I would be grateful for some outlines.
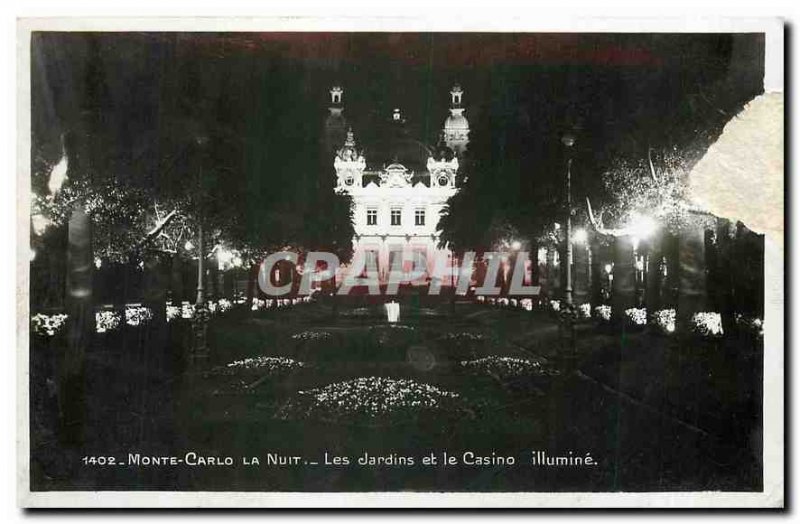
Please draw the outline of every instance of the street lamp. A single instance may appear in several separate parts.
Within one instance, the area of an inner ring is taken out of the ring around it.
[[[205,158],[204,152],[208,139],[205,135],[200,134],[195,139],[198,150],[199,160],[197,172],[197,184],[196,189],[197,193],[195,205],[197,213],[197,243],[198,259],[197,290],[193,328],[194,328],[194,342],[192,360],[193,366],[198,366],[207,361],[209,354],[207,343],[207,332],[210,313],[206,304],[204,287],[205,267],[204,261],[205,257],[203,222],[203,165]],[[187,241],[187,245],[191,242]]]
[[[573,260],[572,237],[572,213],[571,190],[571,179],[572,149],[576,140],[574,135],[568,132],[563,135],[561,140],[567,151],[566,182],[566,225],[565,230],[566,252],[566,278],[565,295],[564,299],[567,306],[571,309],[573,302],[572,266]]]
[[[570,369],[574,368],[576,361],[576,351],[575,328],[576,312],[573,301],[573,292],[572,269],[573,262],[572,213],[571,179],[572,149],[576,141],[575,134],[568,132],[562,136],[561,141],[565,148],[567,157],[565,178],[566,208],[565,239],[565,281],[564,306],[560,308],[560,316],[562,335],[568,338],[569,347],[565,347],[567,340],[562,347],[566,350],[563,355],[567,360],[567,364]]]

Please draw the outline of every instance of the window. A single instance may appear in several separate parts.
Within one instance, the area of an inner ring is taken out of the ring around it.
[[[391,271],[397,269],[398,271],[402,271],[403,261],[403,253],[402,248],[396,248],[394,247],[389,249],[389,270]]]
[[[367,248],[361,254],[361,258],[356,258],[356,263],[355,267],[359,270],[358,277],[361,278],[369,277],[373,271],[378,271],[378,251],[375,249],[371,249]]]
[[[427,260],[426,251],[418,249],[413,251],[413,259],[412,266],[413,270],[427,271]]]
[[[425,224],[425,209],[423,208],[419,208],[415,210],[415,225],[418,226],[424,226]]]
[[[375,250],[365,250],[365,269],[369,270],[372,269],[377,268],[378,262],[378,252]]]
[[[372,226],[377,225],[377,209],[368,209],[367,212],[367,224],[368,226]]]
[[[391,210],[391,216],[390,214],[391,221],[392,222],[390,222],[392,226],[400,226],[401,224],[401,214],[402,210],[400,208],[396,208]]]

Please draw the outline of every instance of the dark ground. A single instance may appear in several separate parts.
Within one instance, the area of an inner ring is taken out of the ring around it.
[[[269,312],[234,311],[211,321],[212,368],[243,357],[259,355],[287,356],[315,364],[310,368],[263,384],[248,395],[229,387],[235,379],[214,374],[183,372],[182,354],[174,349],[185,346],[188,326],[174,323],[161,339],[151,331],[132,329],[98,338],[87,357],[84,445],[69,448],[59,443],[54,422],[57,412],[51,379],[59,341],[35,340],[32,349],[32,489],[57,489],[325,491],[661,491],[706,490],[756,491],[761,489],[761,341],[746,338],[709,340],[660,336],[646,331],[618,333],[587,322],[578,326],[576,370],[563,360],[556,319],[549,314],[458,303],[453,315],[448,306],[401,313],[401,322],[416,327],[409,332],[386,329],[379,308],[368,309],[365,316],[353,315],[353,308],[343,308],[335,321],[326,305],[302,304],[292,309]],[[453,391],[481,406],[461,413],[389,424],[368,424],[278,420],[272,415],[293,392],[352,378],[371,375],[410,378]],[[488,354],[538,359],[557,374],[513,381],[468,375],[456,362]],[[189,450],[208,456],[232,456],[236,466],[101,466],[82,463],[83,456],[113,456],[123,462],[129,453],[184,456]],[[263,458],[268,451],[322,462],[325,454],[355,458],[366,452],[387,456],[391,453],[416,457],[416,466],[265,466]],[[421,466],[421,457],[432,452],[461,456],[464,451],[517,457],[514,466]],[[529,454],[535,450],[580,456],[590,453],[599,465],[580,468],[531,467]],[[431,371],[419,371],[407,361],[407,348],[422,345],[437,362]],[[482,333],[486,342],[454,345],[435,340],[445,332]],[[291,335],[309,329],[330,331],[335,338],[322,344],[293,341]],[[241,466],[241,457],[262,456],[262,467]]]

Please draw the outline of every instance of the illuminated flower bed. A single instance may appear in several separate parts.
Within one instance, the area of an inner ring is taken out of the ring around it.
[[[578,317],[585,319],[591,317],[591,303],[582,303],[577,308]]]
[[[544,369],[539,361],[513,357],[490,356],[474,360],[461,361],[459,365],[472,372],[482,374],[488,374],[502,379],[517,378],[530,375],[535,375],[550,374],[550,371]]]
[[[675,329],[676,314],[674,309],[665,309],[654,312],[653,318],[655,325],[664,333],[669,334],[674,333]]]
[[[171,321],[181,317],[181,308],[174,305],[168,304],[166,307],[166,318],[167,322],[171,322]]]
[[[626,318],[631,325],[638,326],[642,326],[646,325],[647,319],[647,312],[645,308],[630,308],[625,310],[625,314]]]
[[[763,336],[763,319],[756,317],[748,317],[741,314],[735,314],[735,322],[738,327],[743,330],[757,336]]]
[[[152,312],[149,308],[141,306],[126,306],[125,311],[126,324],[135,327],[150,321],[152,318]]]
[[[251,307],[251,311],[256,311],[260,310],[268,308],[267,307],[267,301],[262,299],[254,298],[252,300]]]
[[[693,331],[698,334],[705,337],[712,337],[721,336],[723,333],[721,318],[720,314],[715,312],[698,312],[693,315],[691,319],[691,326]]]
[[[278,418],[291,419],[314,418],[324,420],[380,419],[390,417],[394,419],[401,418],[413,418],[422,413],[436,413],[456,409],[460,406],[458,394],[442,390],[434,386],[406,379],[395,379],[380,377],[361,377],[306,391],[298,391],[296,397],[288,402],[277,414]]]
[[[279,356],[279,357],[258,356],[234,361],[225,366],[231,370],[257,370],[266,374],[278,374],[282,372],[293,371],[305,367],[305,363],[286,357]]]
[[[601,305],[594,308],[596,317],[602,321],[607,322],[611,321],[611,315],[612,311],[611,306],[607,305]]]
[[[479,342],[484,341],[486,337],[482,334],[478,333],[462,332],[452,332],[444,335],[440,337],[440,340],[450,342]]]
[[[332,338],[332,334],[328,332],[324,331],[304,331],[294,335],[291,338],[295,340],[302,341],[327,340]]]
[[[192,319],[195,314],[195,306],[186,301],[181,303],[180,310],[180,317],[183,319]]]
[[[353,309],[341,312],[340,315],[344,316],[353,317],[364,317],[369,316],[373,313],[367,308],[363,307]]]
[[[65,326],[68,316],[65,314],[59,314],[49,315],[40,313],[35,315],[31,318],[32,330],[38,335],[52,337]]]
[[[117,311],[109,310],[99,311],[95,313],[96,331],[98,333],[104,333],[115,330],[120,326],[121,320],[121,315]]]
[[[219,313],[224,313],[232,309],[233,305],[231,301],[227,299],[220,299],[217,304]]]
[[[179,307],[172,304],[166,304],[166,321],[170,322],[177,319],[192,320],[195,316],[196,305],[184,300]],[[233,307],[233,301],[224,298],[217,301],[209,300],[206,305],[209,313],[213,315],[229,312]]]
[[[217,396],[234,395],[234,396],[254,394],[259,391],[263,391],[260,386],[271,384],[273,380],[286,377],[303,368],[308,367],[305,363],[286,357],[257,356],[234,361],[224,366],[219,366],[204,374],[205,378],[213,379],[214,386],[211,390],[211,396]]]
[[[392,324],[388,324],[385,326],[379,326],[382,328],[387,328],[392,330],[409,331],[415,331],[415,328],[412,326],[402,324],[398,324],[394,323]]]

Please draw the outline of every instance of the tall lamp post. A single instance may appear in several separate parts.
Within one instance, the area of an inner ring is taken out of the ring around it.
[[[576,312],[573,300],[573,282],[572,273],[573,257],[572,234],[572,216],[571,179],[572,149],[576,140],[574,133],[568,132],[562,136],[561,141],[565,148],[567,157],[565,179],[566,206],[565,249],[565,282],[564,305],[560,310],[560,314],[563,342],[562,348],[564,356],[571,370],[575,365],[576,357],[575,324]]]
[[[205,301],[204,279],[205,275],[205,252],[203,228],[203,211],[202,207],[203,193],[203,163],[204,157],[201,153],[198,169],[196,210],[198,223],[197,230],[197,249],[198,259],[197,292],[195,306],[195,312],[193,320],[193,343],[191,359],[191,366],[198,369],[207,361],[209,354],[207,343],[207,331],[210,314]],[[205,136],[200,135],[195,139],[199,148],[203,149],[207,141]]]

